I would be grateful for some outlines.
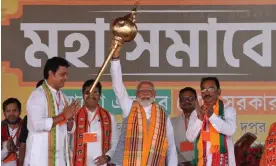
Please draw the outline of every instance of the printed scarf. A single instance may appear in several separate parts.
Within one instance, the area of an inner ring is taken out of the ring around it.
[[[153,103],[152,105],[150,122],[149,127],[147,121],[145,112],[142,106],[141,106],[136,102],[134,101],[131,111],[128,118],[126,135],[125,142],[125,147],[123,161],[123,166],[161,166],[165,165],[166,154],[168,146],[168,143],[166,135],[166,115],[162,108],[157,104]]]
[[[83,106],[76,116],[76,120],[75,120],[77,128],[74,134],[74,146],[73,165],[76,166],[82,166],[86,165],[87,155],[87,144],[83,142],[83,134],[87,132],[89,124],[88,119],[88,113],[86,108],[84,107]],[[101,125],[102,137],[102,155],[104,155],[111,147],[111,143],[112,125],[111,120],[110,113],[98,105],[96,111],[98,111],[98,115],[100,120]]]
[[[56,138],[56,127],[55,127],[53,128],[52,128],[48,135],[48,165],[51,166],[55,166],[56,164],[56,143],[57,145]],[[54,103],[55,101],[50,89],[49,88],[46,84],[45,80],[42,85],[42,87],[46,95],[48,106],[48,117],[52,117],[56,116],[55,109],[55,105]]]

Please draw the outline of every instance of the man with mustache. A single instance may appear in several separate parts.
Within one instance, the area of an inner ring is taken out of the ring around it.
[[[1,123],[1,165],[6,166],[17,166],[17,163],[19,144],[18,138],[21,131],[22,121],[20,117],[21,111],[21,104],[19,100],[15,98],[8,98],[8,99],[4,101],[2,107],[4,111],[4,114],[5,118]]]
[[[112,86],[119,104],[123,112],[122,111],[123,120],[121,134],[114,157],[112,159],[116,165],[133,166],[140,166],[151,165],[162,166],[166,165],[173,166],[177,166],[177,157],[173,131],[170,119],[163,108],[155,102],[156,91],[152,82],[148,81],[142,81],[138,84],[136,92],[136,100],[132,100],[129,96],[123,83],[121,67],[119,57],[120,48],[115,51],[115,52],[112,58],[111,65]]]
[[[224,106],[223,102],[219,98],[221,92],[219,80],[215,77],[206,77],[201,80],[200,89],[201,87],[201,94],[204,102],[201,108],[197,100],[196,105],[196,110],[192,112],[189,123],[188,128],[186,135],[188,140],[195,143],[195,158],[194,163],[199,166],[227,166],[225,165],[235,166],[234,144],[232,138],[236,130],[236,112],[234,108],[228,106]]]
[[[194,156],[194,152],[193,143],[189,142],[186,137],[186,130],[187,130],[190,117],[191,113],[195,110],[195,104],[197,100],[197,95],[195,89],[194,89],[190,87],[186,87],[186,88],[181,89],[179,93],[179,103],[178,108],[180,105],[180,110],[184,112],[181,116],[175,117],[171,119],[174,131],[174,135],[176,146],[178,157],[178,165],[181,166],[191,166],[191,161],[193,160]]]
[[[85,82],[82,87],[83,98],[84,104],[76,116],[75,121],[77,126],[80,126],[76,130],[74,134],[73,143],[73,166],[85,166],[111,165],[109,162],[115,151],[118,139],[118,133],[117,124],[114,116],[107,111],[98,104],[99,103],[102,91],[102,86],[100,82],[98,82],[95,89],[90,93],[90,89],[94,82],[92,79]]]
[[[61,90],[68,78],[68,71],[69,65],[68,61],[60,57],[52,57],[54,58],[48,59],[44,67],[44,83],[33,91],[27,101],[26,105],[28,118],[27,120],[28,136],[26,144],[26,154],[24,162],[24,165],[37,166],[43,166],[54,165],[64,166],[70,164],[69,160],[68,133],[74,133],[75,125],[73,118],[80,108],[78,101],[73,101],[70,105],[66,96],[61,91]]]

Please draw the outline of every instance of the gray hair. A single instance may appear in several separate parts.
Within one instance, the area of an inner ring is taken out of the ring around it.
[[[138,90],[139,86],[144,83],[147,83],[152,85],[154,91],[155,91],[155,87],[152,81],[147,80],[144,80],[140,81],[137,85],[136,90]]]

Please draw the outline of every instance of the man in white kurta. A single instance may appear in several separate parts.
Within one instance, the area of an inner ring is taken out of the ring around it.
[[[133,101],[128,94],[124,85],[122,78],[122,74],[120,60],[114,58],[111,62],[111,67],[112,85],[114,92],[123,112],[122,113],[123,118],[125,118],[129,116],[133,103]],[[175,166],[178,164],[177,157],[176,148],[174,138],[173,130],[170,118],[167,118],[166,125],[166,135],[168,142],[168,147],[167,151],[166,162],[168,166]],[[124,136],[120,136],[120,138],[116,152],[114,156],[114,163],[120,165],[122,164],[122,156],[124,149],[122,149],[124,143],[125,142],[120,139]],[[149,106],[142,106],[145,111],[147,120],[149,121],[151,116],[151,112],[152,104],[147,105]],[[125,134],[123,130],[122,131],[122,135],[124,135]],[[139,84],[138,87],[139,89]],[[118,149],[118,154],[117,152]]]
[[[204,101],[204,106],[211,108],[204,112],[202,108],[199,107],[198,101],[196,105],[196,110],[193,111],[190,117],[188,128],[186,135],[187,139],[192,142],[196,140],[200,133],[202,129],[203,125],[203,117],[206,113],[207,122],[208,120],[213,127],[214,127],[216,131],[226,136],[226,140],[228,153],[228,165],[233,166],[237,165],[235,163],[234,146],[232,138],[236,130],[236,112],[234,108],[227,106],[224,107],[224,118],[220,117],[213,112],[212,108],[217,101],[220,94],[220,85],[217,78],[213,77],[202,78],[201,85],[201,89],[202,97]],[[205,164],[208,166],[212,166],[212,154],[210,151],[211,145],[210,141],[206,141],[206,158],[207,162]],[[210,128],[209,123],[207,123],[206,130],[208,133]]]
[[[56,155],[52,157],[55,158],[55,166],[64,166],[69,165],[69,154],[67,133],[69,129],[69,131],[73,132],[75,127],[74,123],[71,119],[79,108],[78,105],[79,103],[75,101],[68,106],[68,102],[64,94],[60,90],[64,85],[67,79],[68,75],[67,69],[69,66],[68,62],[64,59],[57,57],[55,57],[48,60],[44,68],[44,76],[45,80],[42,86],[35,89],[31,94],[27,102],[27,114],[28,118],[27,123],[27,127],[29,131],[26,146],[27,144],[24,165],[27,166],[46,166],[50,165],[53,159],[49,159],[48,152],[49,154],[49,146],[48,139],[50,131],[56,128]],[[54,107],[55,115],[57,116],[49,117],[48,113],[48,109],[51,107],[47,101],[45,87],[48,89],[49,95],[52,95]],[[68,125],[72,127],[66,126]]]

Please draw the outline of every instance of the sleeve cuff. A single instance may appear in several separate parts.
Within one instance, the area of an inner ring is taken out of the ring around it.
[[[198,126],[202,126],[203,122],[202,120],[201,122],[201,120],[197,118],[195,124]]]
[[[111,68],[114,68],[115,66],[115,68],[120,65],[120,60],[113,60],[115,61],[111,61]]]
[[[111,154],[110,149],[108,152],[107,151],[105,155],[109,156],[111,159],[111,156],[113,156],[113,154]]]
[[[73,134],[75,132],[76,126],[75,121],[73,121],[73,126],[71,130],[72,131],[68,131],[68,134]]]
[[[218,117],[214,112],[209,119],[210,122],[213,123],[217,120]]]
[[[53,123],[53,118],[46,118],[45,129],[46,131],[50,131],[52,127]]]

